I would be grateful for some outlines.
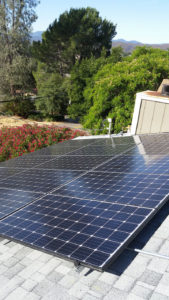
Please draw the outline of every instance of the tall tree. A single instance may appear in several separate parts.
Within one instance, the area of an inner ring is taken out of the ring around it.
[[[52,73],[48,72],[48,68],[46,64],[38,62],[37,69],[37,71],[33,73],[36,81],[38,92],[38,97],[36,102],[36,106],[38,110],[42,113],[44,117],[46,117],[54,119],[62,119],[66,113],[66,109],[68,104],[68,99],[65,85],[67,79],[60,76],[59,73]]]
[[[0,95],[6,95],[15,96],[17,89],[23,90],[27,88],[29,84],[31,78],[32,62],[30,58],[30,38],[31,24],[35,21],[37,17],[35,12],[35,8],[39,2],[38,0],[0,0]]]
[[[48,29],[43,35],[42,42],[34,42],[33,49],[33,53],[36,58],[42,62],[46,63],[50,66],[52,70],[58,71],[62,77],[65,73],[69,73],[72,67],[76,61],[80,61],[85,58],[90,58],[92,55],[96,58],[100,57],[103,46],[109,54],[110,51],[112,38],[116,35],[116,25],[110,22],[105,19],[104,20],[99,16],[99,12],[95,9],[88,7],[89,8],[72,9],[64,13],[50,25]]]
[[[112,49],[110,57],[106,57],[106,53],[104,48],[102,52],[101,57],[97,58],[92,57],[88,59],[84,59],[80,62],[76,62],[76,63],[72,69],[69,84],[67,89],[70,101],[70,105],[68,107],[68,112],[72,118],[80,118],[81,122],[84,116],[88,113],[88,111],[92,105],[92,97],[88,96],[88,94],[95,83],[94,76],[104,65],[108,63],[112,65],[122,60],[124,55],[122,47],[116,47]]]

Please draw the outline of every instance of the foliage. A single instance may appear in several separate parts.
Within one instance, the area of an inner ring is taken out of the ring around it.
[[[5,106],[5,110],[11,115],[12,114],[24,117],[25,118],[26,118],[32,113],[34,113],[35,109],[35,107],[34,102],[33,102],[28,98],[18,97],[16,97],[12,100],[14,101],[7,102]]]
[[[68,113],[72,118],[76,118],[84,116],[90,107],[90,102],[88,103],[84,101],[84,97],[83,94],[84,90],[87,85],[87,84],[91,84],[92,77],[97,71],[105,61],[105,57],[103,57],[96,59],[93,56],[89,59],[83,59],[80,64],[80,62],[77,62],[73,68],[71,74],[70,81],[68,87],[68,92],[69,98],[71,102],[69,107],[68,108]]]
[[[157,90],[163,78],[169,78],[169,52],[163,50],[144,47],[140,47],[135,50],[131,56],[124,58],[122,62],[119,62],[114,65],[112,63],[108,63],[100,69],[94,77],[94,83],[93,87],[87,87],[87,93],[85,92],[86,101],[91,101],[93,104],[85,117],[84,124],[85,128],[100,129],[102,126],[102,120],[110,116],[113,120],[113,132],[118,132],[131,123],[133,108],[134,107],[135,93],[147,90]]]
[[[48,126],[37,126],[23,125],[23,126],[12,128],[5,128],[5,127],[0,130],[0,161],[4,161],[11,158],[17,157],[29,152],[33,152],[44,147],[60,142],[62,142],[65,140],[72,139],[78,136],[85,135],[87,134],[82,131],[77,130],[73,130],[69,128],[63,128]]]
[[[71,100],[71,104],[68,108],[68,112],[72,118],[76,118],[80,117],[81,122],[84,116],[88,111],[92,105],[92,100],[90,96],[88,98],[88,92],[93,86],[94,82],[93,77],[97,72],[100,69],[107,63],[115,64],[117,62],[122,60],[123,56],[123,51],[121,47],[117,47],[112,49],[110,57],[106,57],[106,53],[104,49],[103,50],[100,58],[96,58],[92,56],[88,59],[84,59],[80,62],[76,63],[72,70],[70,80],[68,87],[68,91],[69,99]]]
[[[61,77],[58,73],[52,73],[48,72],[48,68],[47,68],[46,64],[38,62],[37,72],[34,72],[34,76],[36,81],[38,92],[38,97],[36,101],[36,106],[39,111],[46,117],[47,116],[51,117],[55,119],[62,117],[65,115],[68,102],[68,99],[66,90],[65,85],[66,79]]]
[[[0,94],[14,97],[17,89],[24,90],[28,88],[31,81],[31,73],[33,65],[32,61],[30,57],[30,46],[29,41],[30,37],[29,35],[31,28],[32,23],[36,20],[36,15],[34,9],[38,3],[38,0],[14,0],[4,0],[0,2]]]
[[[99,58],[104,46],[105,56],[107,56],[110,51],[112,38],[116,35],[116,26],[112,23],[102,19],[97,10],[87,7],[89,8],[71,9],[61,14],[58,20],[56,19],[43,34],[42,42],[34,42],[32,48],[32,54],[38,61],[37,72],[34,72],[34,76],[37,84],[39,100],[37,100],[37,107],[47,118],[52,118],[66,115],[69,100],[68,97],[68,92],[72,102],[69,112],[73,118],[82,113],[85,113],[90,104],[85,104],[83,108],[83,91],[86,84],[86,76],[89,78],[97,71],[99,66],[103,60],[103,56],[96,64],[95,58]],[[71,75],[71,82],[69,81],[70,73],[74,65],[74,70]]]
[[[42,42],[34,42],[33,45],[32,52],[35,58],[40,61],[46,63],[50,67],[52,71],[57,72],[62,76],[67,73],[69,73],[72,67],[78,59],[80,61],[84,58],[88,58],[92,55],[95,57],[100,57],[103,46],[109,53],[111,46],[111,42],[116,33],[116,27],[113,23],[109,22],[105,19],[104,20],[99,16],[99,12],[93,8],[87,7],[89,8],[72,9],[71,8],[69,12],[67,11],[60,15],[59,19],[54,21],[43,35]]]

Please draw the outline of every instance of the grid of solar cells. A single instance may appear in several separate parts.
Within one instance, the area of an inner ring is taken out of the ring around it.
[[[87,201],[76,198],[48,195],[38,202],[38,200],[0,222],[0,231],[5,236],[9,236],[13,239],[21,241],[32,246],[38,247],[57,255],[65,256],[69,258],[91,266],[97,268],[102,268],[123,245],[127,240],[129,236],[135,232],[140,224],[150,215],[151,210],[146,208],[138,208],[133,206],[110,203],[101,203],[98,201]]]
[[[110,159],[110,157],[104,156],[62,156],[52,160],[36,167],[39,169],[51,169],[76,170],[89,170],[93,168]]]
[[[136,146],[127,145],[123,144],[125,145],[105,145],[98,146],[100,145],[94,146],[96,145],[90,145],[80,149],[74,151],[68,154],[71,156],[97,156],[95,155],[102,156],[112,156],[119,155],[123,152],[129,150],[127,149],[131,149],[131,147],[135,147]]]
[[[61,147],[63,148],[59,147],[58,148],[56,147],[49,147],[38,150],[32,153],[31,152],[31,156],[54,156],[67,154],[72,152],[80,148],[77,146],[68,146],[66,147]]]
[[[3,187],[14,189],[27,191],[36,192],[41,192],[46,193],[63,184],[74,179],[76,177],[82,174],[82,172],[78,171],[57,171],[49,170],[28,169],[26,172],[16,175],[10,178],[10,180],[6,179],[0,182],[0,187],[5,188]]]
[[[68,154],[66,153],[72,152],[80,148],[82,148],[90,144],[92,144],[95,142],[91,139],[87,139],[83,140],[70,140],[60,143],[58,143],[48,147],[40,149],[28,155],[31,156],[50,156],[61,155]]]
[[[112,143],[113,143],[117,145],[124,144],[131,145],[136,144],[136,141],[133,136],[122,136],[124,137],[120,137],[104,138],[99,138],[95,139],[95,140],[94,144],[97,145],[112,145]]]
[[[95,140],[90,138],[91,139],[86,139],[86,138],[84,139],[79,139],[75,140],[77,139],[73,140],[75,139],[69,140],[55,145],[53,146],[62,147],[73,146],[82,147],[87,145],[92,144],[96,141]]]
[[[115,159],[116,160],[113,159],[107,163],[95,169],[95,171],[111,172],[111,173],[115,172],[134,173],[157,174],[169,174],[169,157],[167,156],[163,157],[159,156],[155,156],[137,155],[127,156],[127,152],[126,155],[123,155]]]
[[[139,136],[141,144],[145,147],[144,148],[146,154],[155,155],[169,155],[169,135],[167,134],[160,134],[158,135],[147,135]]]
[[[21,172],[21,170],[16,168],[8,168],[0,167],[0,180],[3,180],[9,177],[19,173]]]
[[[54,158],[49,156],[47,157],[35,157],[28,154],[26,155],[21,156],[23,157],[19,157],[12,159],[6,161],[1,163],[0,166],[0,167],[17,168],[31,168],[35,166],[37,166],[45,162],[49,161],[53,159]]]
[[[109,260],[115,258],[131,239],[165,202],[169,193],[169,181],[168,177],[160,173],[162,169],[158,163],[158,168],[156,164],[153,157],[141,157],[140,150],[139,139],[135,142],[132,136],[128,140],[121,138],[105,140],[84,140],[68,141],[63,144],[52,146],[52,149],[58,149],[62,150],[67,148],[78,149],[77,151],[67,152],[67,155],[56,160],[56,165],[52,165],[54,160],[49,164],[54,167],[62,166],[64,170],[51,170],[44,169],[48,162],[37,167],[12,177],[8,180],[4,180],[0,183],[0,187],[9,187],[14,190],[19,189],[19,190],[45,193],[49,194],[27,206],[0,222],[0,233],[3,235],[61,256],[76,260],[96,268],[102,268],[107,264]],[[70,171],[70,169],[74,170],[74,166],[79,169],[79,164],[74,162],[81,160],[81,166],[87,164],[89,172]],[[100,172],[97,168],[92,171],[93,166],[100,165],[100,162],[95,164],[90,162],[95,159],[101,159],[102,156],[103,162]],[[146,138],[146,149],[151,150],[154,140],[148,143]],[[115,149],[114,153],[105,155],[103,151],[110,153],[110,149]],[[167,165],[165,159],[163,167],[168,172]],[[119,170],[112,173],[112,165]],[[104,171],[104,165],[109,158],[109,163],[106,164],[106,171]],[[146,174],[147,162],[149,162],[149,170]],[[70,154],[78,151],[82,153],[74,155]],[[164,149],[166,141],[164,141],[161,149]],[[110,155],[117,157],[114,159],[110,160]],[[145,173],[140,173],[140,169],[144,169]],[[100,148],[102,155],[97,155]],[[127,158],[132,164],[132,169],[127,160]],[[133,157],[132,151],[137,155]],[[159,174],[154,172],[159,169]],[[93,154],[94,148],[97,154]],[[136,156],[139,162],[135,162]],[[126,165],[122,170],[122,164]],[[138,171],[134,174],[133,169]],[[114,233],[112,240],[110,236]],[[69,167],[69,171],[64,168]],[[117,159],[119,164],[115,163]],[[149,160],[144,161],[145,158]],[[39,168],[43,165],[42,169]]]
[[[138,145],[128,150],[124,153],[122,154],[125,155],[135,155],[139,156],[140,154],[140,156],[145,155],[151,155],[151,154],[146,152],[144,148],[140,145]]]
[[[53,194],[57,194],[70,197],[77,197],[83,199],[94,200],[102,202],[114,203],[118,203],[126,205],[132,205],[140,207],[151,208],[156,208],[162,200],[169,192],[169,180],[168,176],[164,175],[145,174],[121,173],[112,173],[93,172],[89,172],[69,184],[65,185],[53,192]]]
[[[139,135],[140,142],[143,144],[145,145],[143,146],[149,145],[151,144],[155,146],[157,144],[165,144],[165,145],[169,143],[169,134],[167,133],[163,133],[161,134],[155,134],[143,135]]]
[[[28,192],[12,190],[10,189],[6,189],[0,188],[0,219],[6,216],[20,208],[29,203],[37,199],[43,195],[44,194]]]

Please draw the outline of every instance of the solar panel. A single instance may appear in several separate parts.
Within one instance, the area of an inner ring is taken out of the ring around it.
[[[4,207],[4,217],[0,222],[0,234],[5,237],[10,238],[30,246],[80,263],[98,269],[105,269],[108,264],[114,260],[168,199],[169,189],[169,181],[168,177],[169,157],[161,155],[160,151],[167,148],[168,138],[160,135],[159,138],[161,145],[154,155],[150,152],[158,139],[143,137],[132,137],[108,139],[79,140],[71,141],[51,147],[51,151],[56,150],[55,155],[62,149],[74,149],[64,156],[56,157],[44,154],[45,160],[42,164],[43,156],[38,156],[38,162],[36,166],[36,156],[31,155],[24,161],[28,161],[30,156],[33,157],[35,167],[24,171],[0,182],[0,189],[9,189],[15,193],[28,191],[33,196],[31,201],[21,203],[18,209],[16,202],[10,203],[12,214],[7,217]],[[44,153],[51,153],[49,146]],[[8,194],[7,201],[11,200]],[[17,198],[21,197],[22,193]]]
[[[27,192],[21,191],[11,190],[11,189],[0,188],[0,219],[10,214],[29,203],[41,197],[44,194],[38,193]]]
[[[41,165],[37,166],[37,168],[42,169],[59,169],[68,170],[66,169],[73,170],[89,170],[93,168],[110,159],[110,157],[104,156],[66,156],[66,155],[54,159]]]
[[[76,177],[82,174],[82,172],[78,171],[66,171],[47,170],[29,169],[24,172],[20,174],[11,177],[10,180],[6,179],[0,182],[0,187],[26,191],[35,192],[39,192],[46,193],[63,184],[74,179]]]
[[[157,143],[154,145],[155,144],[150,144],[144,145],[145,152],[148,154],[153,155],[169,155],[169,143]]]
[[[0,166],[0,167],[17,168],[31,168],[35,166],[37,166],[45,162],[49,161],[53,159],[54,158],[50,156],[46,157],[36,157],[29,155],[24,155],[24,156],[11,159],[1,163]]]
[[[162,175],[150,174],[116,173],[112,173],[90,172],[77,179],[70,183],[59,188],[52,193],[72,197],[76,196],[82,199],[101,201],[99,202],[118,203],[138,206],[140,207],[155,208],[159,205],[159,200],[163,199],[169,192],[169,180],[168,176]]]
[[[19,173],[23,171],[18,168],[10,168],[0,167],[0,180],[3,180],[9,177]],[[1,167],[1,163],[0,165]]]
[[[84,200],[78,198],[66,197],[55,195],[46,195],[43,199],[38,200],[22,209],[11,216],[4,219],[0,224],[0,228],[1,234],[17,241],[18,240],[33,247],[38,248],[44,251],[48,251],[52,254],[79,261],[83,264],[95,268],[102,269],[115,257],[120,253],[129,242],[131,238],[154,213],[153,209],[143,207],[141,208],[133,205],[109,203],[105,202]]]
[[[94,140],[93,139],[94,143],[91,145],[109,145],[111,146],[112,144],[119,145],[134,145],[138,143],[136,139],[133,138],[135,137],[129,136],[125,136],[127,137],[123,136],[123,137],[118,136],[120,137],[106,138],[98,138]]]
[[[169,174],[169,157],[154,156],[140,155],[136,155],[128,156],[126,152],[125,154],[127,155],[122,155],[114,160],[113,159],[101,166],[95,169],[95,171],[112,172],[110,173],[117,172],[122,172],[124,173],[129,172],[135,173],[156,174]]]
[[[63,155],[74,151],[81,148],[85,147],[90,144],[94,144],[94,140],[90,139],[86,139],[84,140],[70,140],[60,143],[49,146],[45,148],[40,149],[32,153],[29,153],[29,156],[48,156]]]
[[[77,155],[85,156],[97,156],[95,155],[102,156],[110,156],[119,155],[123,152],[126,151],[132,147],[134,146],[132,145],[113,145],[103,145],[99,146],[99,145],[96,146],[92,144],[91,146],[87,146],[83,148],[76,150],[68,154],[71,156],[79,156]]]
[[[53,145],[53,147],[62,147],[60,148],[64,147],[71,146],[75,147],[73,146],[81,147],[91,144],[93,144],[95,141],[95,139],[93,139],[85,137],[85,139],[73,139],[57,144]]]
[[[79,148],[78,146],[73,146],[61,147],[63,148],[59,147],[58,148],[56,147],[51,147],[53,146],[45,148],[44,148],[36,151],[32,153],[31,152],[31,157],[34,156],[32,157],[39,156],[37,157],[46,156],[54,156],[67,154],[73,152]],[[30,154],[29,155],[30,157]]]

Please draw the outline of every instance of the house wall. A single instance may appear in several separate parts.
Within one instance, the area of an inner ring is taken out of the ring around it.
[[[164,103],[146,100],[147,99],[142,99],[141,104],[138,121],[136,130],[136,134],[156,133],[165,132],[169,132],[169,103]]]

